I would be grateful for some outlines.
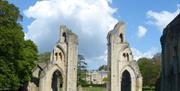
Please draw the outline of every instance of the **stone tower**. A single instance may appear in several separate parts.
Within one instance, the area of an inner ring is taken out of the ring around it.
[[[137,66],[136,61],[133,60],[133,56],[130,48],[129,45],[125,39],[125,24],[122,22],[118,22],[115,26],[113,30],[109,32],[107,36],[108,44],[108,64],[109,76],[108,74],[109,80],[108,87],[108,91],[142,91],[142,80],[141,73],[140,73],[138,65]]]
[[[77,91],[77,69],[78,51],[78,41],[77,36],[73,33],[65,26],[61,26],[60,29],[60,36],[59,40],[55,46],[51,54],[50,61],[46,64],[42,64],[44,65],[38,64],[37,66],[33,71],[33,77],[37,79],[35,80],[39,80],[39,83],[33,82],[29,82],[28,91],[68,91]],[[59,87],[62,86],[62,88]],[[61,89],[63,90],[60,90]]]

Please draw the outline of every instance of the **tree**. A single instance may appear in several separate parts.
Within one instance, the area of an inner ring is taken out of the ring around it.
[[[108,81],[108,77],[104,77],[103,80],[106,84]]]
[[[38,62],[43,62],[48,63],[50,61],[50,57],[51,53],[49,52],[45,52],[38,55]]]
[[[156,82],[156,81],[159,77],[160,73],[160,66],[161,68],[160,61],[160,55],[159,53],[155,55],[154,56],[152,59],[144,58],[140,58],[138,61],[138,63],[141,73],[143,77],[143,82],[144,86],[154,86]]]
[[[152,69],[151,65],[152,67],[151,60],[147,58],[140,58],[138,61],[139,66],[141,73],[143,77],[143,84],[146,86],[151,84],[150,81],[152,77],[151,75],[152,71],[151,67]]]
[[[78,79],[78,85],[83,85],[87,84],[86,78],[87,66],[87,62],[86,64],[85,59],[83,55],[78,55],[78,67],[77,71]]]
[[[99,67],[98,70],[101,71],[107,71],[107,65],[103,65]]]
[[[29,40],[25,40],[24,37],[24,33],[23,33],[21,25],[19,23],[22,18],[19,11],[17,7],[12,4],[10,4],[6,1],[4,0],[0,0],[0,88],[1,90],[6,89],[16,90],[20,87],[21,87],[30,80],[31,80],[32,74],[31,76],[32,72],[31,71],[35,64],[34,63],[35,60],[37,60],[37,48],[33,42]]]

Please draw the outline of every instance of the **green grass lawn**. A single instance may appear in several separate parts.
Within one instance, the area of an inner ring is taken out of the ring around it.
[[[145,86],[144,88],[143,86],[143,91],[155,91],[155,87],[154,86],[150,87],[149,86]]]
[[[85,91],[106,91],[106,88],[104,87],[83,87],[82,90]]]
[[[82,91],[106,91],[106,88],[104,87],[84,87],[83,86]],[[155,91],[155,89],[153,88],[149,89],[151,88],[148,89],[147,87],[142,90],[144,91]]]

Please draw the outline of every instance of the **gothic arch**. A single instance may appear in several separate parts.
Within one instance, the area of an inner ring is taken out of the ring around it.
[[[60,71],[58,70],[54,71],[54,72],[51,79],[52,79],[51,85],[51,89],[54,91],[62,91],[63,81],[62,75]]]
[[[108,76],[110,80],[108,82],[108,91],[121,91],[121,84],[122,78],[124,73],[122,72],[125,72],[125,75],[129,76],[129,82],[131,82],[131,85],[128,86],[131,86],[130,91],[142,91],[142,79],[141,74],[138,67],[138,64],[134,61],[131,49],[128,42],[126,41],[124,35],[125,37],[125,29],[124,31],[125,26],[124,23],[120,22],[119,22],[115,25],[114,29],[109,32],[107,38],[108,38],[107,40],[111,43],[108,43],[108,62],[109,72]],[[109,38],[109,35],[111,35],[114,37]],[[111,40],[111,41],[108,40],[112,39]],[[126,88],[125,91],[127,91]],[[124,91],[124,89],[122,90]]]
[[[122,70],[120,70],[120,74],[122,74],[124,71],[128,71],[130,74],[131,75],[131,78],[136,78],[136,73],[133,67],[130,66],[128,65],[123,68]],[[121,76],[121,75],[120,75]],[[121,77],[120,77],[121,78]]]
[[[131,85],[129,86],[131,86],[131,90],[129,91],[137,91],[136,88],[136,73],[134,69],[130,66],[126,65],[128,66],[126,66],[118,73],[120,73],[119,77],[120,75],[119,79],[120,77],[120,84],[121,82],[119,90],[120,91],[122,90],[122,86],[121,88],[122,82],[123,74],[126,70],[129,74],[130,76]]]
[[[52,65],[51,67],[47,68],[46,69],[48,70],[44,71],[46,73],[42,74],[41,73],[41,77],[39,85],[39,91],[53,91],[51,86],[52,82],[52,78],[55,71],[59,71],[60,72],[62,76],[63,82],[65,82],[65,74],[63,70],[63,68],[61,68],[57,65]],[[63,90],[64,91],[65,91],[65,87],[66,87],[64,83],[62,88]]]
[[[38,85],[37,85],[33,82],[29,82],[28,87],[28,91],[55,91],[58,89],[57,87],[58,76],[61,75],[62,75],[63,83],[63,90],[60,91],[76,91],[77,89],[77,70],[78,52],[78,39],[76,34],[74,33],[64,25],[63,24],[60,28],[60,36],[59,40],[55,46],[51,54],[50,61],[49,59],[48,63],[40,63],[40,67],[36,67],[36,68],[33,72],[33,77],[35,77],[39,79]],[[52,85],[52,81],[53,80],[54,82],[54,79],[57,80],[57,81],[53,83],[53,84],[57,85],[57,86]],[[39,75],[40,72],[40,77]],[[57,75],[56,73],[57,71]],[[68,39],[69,38],[71,39]],[[53,88],[55,89],[52,89]]]
[[[131,91],[131,80],[130,73],[126,70],[120,75],[122,75],[121,82],[121,91]]]

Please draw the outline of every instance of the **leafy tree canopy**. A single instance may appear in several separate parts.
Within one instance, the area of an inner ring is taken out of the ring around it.
[[[158,53],[151,59],[145,58],[141,58],[138,60],[138,64],[142,75],[143,77],[143,82],[144,86],[154,86],[156,82],[159,77],[160,73],[161,63],[160,64],[161,55],[162,54]]]
[[[30,40],[25,40],[24,37],[24,33],[23,33],[21,25],[19,23],[22,18],[19,11],[17,7],[12,4],[9,4],[8,1],[3,0],[0,0],[0,89],[7,89],[16,90],[20,87],[21,87],[30,80],[31,80],[32,74],[32,72],[31,71],[35,64],[34,63],[35,60],[37,60],[37,48],[34,43]]]
[[[107,71],[107,65],[104,65],[100,66],[98,70],[101,71]]]

